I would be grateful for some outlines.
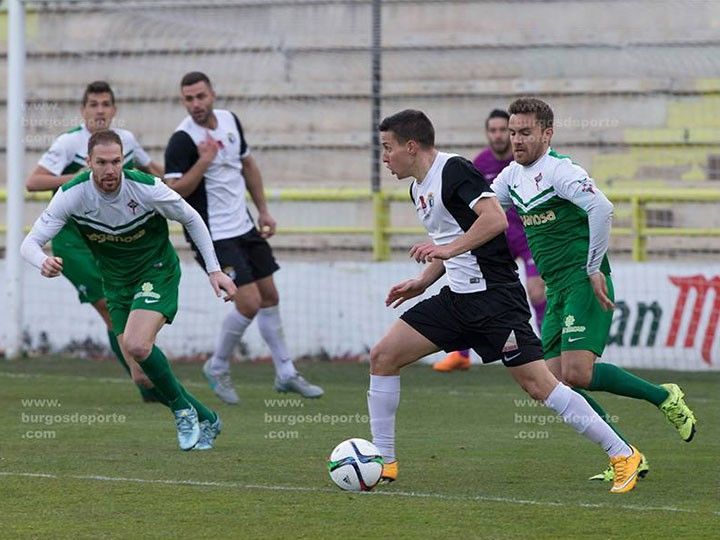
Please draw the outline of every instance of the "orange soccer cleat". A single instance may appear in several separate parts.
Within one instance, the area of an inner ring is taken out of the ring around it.
[[[456,370],[468,370],[471,366],[471,362],[469,356],[463,355],[461,351],[455,351],[450,353],[443,359],[433,364],[433,370],[440,372],[450,372]]]

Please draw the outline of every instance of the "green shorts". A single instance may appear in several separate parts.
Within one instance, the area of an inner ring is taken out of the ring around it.
[[[80,235],[80,233],[74,225],[66,225],[55,237],[52,242],[53,255],[63,259],[63,275],[71,282],[78,292],[80,302],[94,304],[104,297],[102,277],[95,259],[92,253]]]
[[[178,293],[181,273],[179,263],[172,267],[164,267],[160,269],[151,269],[142,273],[136,280],[129,284],[116,287],[107,282],[105,291],[114,334],[118,335],[123,333],[131,310],[141,309],[159,312],[165,317],[167,324],[171,324],[178,310]]]
[[[614,311],[604,311],[594,293],[589,278],[560,290],[547,290],[547,304],[542,327],[542,343],[545,359],[559,357],[562,351],[579,350],[588,350],[601,357],[608,339]],[[606,276],[609,298],[614,301],[614,288],[610,276]]]

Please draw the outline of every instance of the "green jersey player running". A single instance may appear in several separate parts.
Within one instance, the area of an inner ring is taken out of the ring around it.
[[[682,439],[688,442],[694,437],[696,419],[684,401],[681,389],[675,384],[656,385],[612,364],[595,361],[602,354],[608,339],[614,308],[614,292],[607,252],[611,228],[613,206],[585,171],[565,156],[557,154],[550,146],[553,130],[553,111],[545,102],[534,98],[520,98],[510,105],[509,128],[514,161],[497,176],[492,186],[504,208],[514,205],[522,219],[531,252],[547,288],[547,306],[542,329],[542,347],[550,369],[558,378],[581,393],[602,417],[609,418],[602,407],[582,390],[601,391],[648,401],[659,408],[678,431]],[[612,480],[613,472],[611,468],[593,478]],[[644,462],[638,474],[643,477],[648,469]]]
[[[235,285],[220,269],[209,232],[198,213],[159,179],[139,171],[123,170],[123,148],[120,136],[112,130],[95,132],[89,139],[87,164],[89,169],[62,186],[36,222],[21,246],[22,256],[48,278],[61,274],[64,265],[62,257],[45,255],[41,248],[70,222],[76,226],[97,262],[102,278],[111,322],[136,384],[153,385],[175,416],[180,449],[210,449],[221,428],[220,417],[188,392],[175,377],[165,356],[154,344],[157,334],[164,324],[171,323],[177,311],[180,274],[179,259],[169,240],[167,219],[178,221],[186,228],[204,258],[211,285],[218,297],[225,290],[228,301],[236,291]]]
[[[58,137],[40,159],[38,164],[26,180],[26,186],[29,191],[55,191],[86,167],[88,141],[93,132],[109,128],[117,111],[113,90],[106,81],[96,81],[89,84],[84,91],[80,111],[83,123]],[[63,258],[63,274],[76,288],[81,303],[90,303],[106,323],[111,348],[120,363],[129,375],[129,370],[113,332],[98,266],[75,224],[70,221],[52,240],[53,255]],[[113,128],[120,137],[124,147],[123,166],[127,168],[134,167],[161,177],[164,169],[151,159],[129,130]],[[147,402],[162,400],[153,389],[139,387],[143,399]]]

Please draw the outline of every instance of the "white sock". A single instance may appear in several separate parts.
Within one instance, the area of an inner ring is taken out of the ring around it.
[[[215,375],[228,372],[231,358],[235,347],[252,321],[243,315],[235,309],[232,309],[222,322],[220,335],[217,340],[215,350],[211,358],[210,371]]]
[[[373,441],[382,455],[384,460],[388,462],[395,461],[395,417],[400,397],[400,376],[386,376],[370,375],[370,384],[367,396],[370,424]]]
[[[262,308],[258,311],[256,318],[258,322],[259,330],[262,337],[270,349],[277,377],[282,381],[292,378],[297,374],[294,364],[287,350],[284,335],[282,323],[280,318],[279,305]]]
[[[619,456],[628,456],[632,454],[632,450],[592,408],[583,397],[562,383],[558,383],[546,400],[544,404],[562,417],[565,423],[569,424],[579,433],[602,447],[610,457]]]

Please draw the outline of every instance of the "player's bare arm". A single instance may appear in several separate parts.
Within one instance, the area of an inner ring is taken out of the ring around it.
[[[187,197],[195,191],[213,160],[217,154],[219,147],[218,143],[207,133],[206,139],[197,145],[198,159],[192,167],[184,174],[179,178],[167,180],[167,185],[178,193],[183,197]]]
[[[38,165],[28,177],[25,183],[27,190],[32,192],[37,191],[42,191],[55,190],[67,182],[75,176],[75,174],[70,174],[57,176],[42,166]]]
[[[152,161],[146,166],[137,166],[136,168],[142,171],[152,175],[159,178],[164,178],[164,168],[156,162]]]
[[[262,177],[257,163],[252,155],[242,158],[243,168],[243,174],[245,178],[247,189],[258,211],[258,225],[260,229],[261,236],[268,238],[275,234],[276,230],[276,222],[269,213],[265,196]]]
[[[478,217],[470,228],[462,235],[449,244],[439,245],[429,242],[414,245],[410,253],[411,257],[420,263],[430,262],[435,259],[446,260],[476,248],[486,243],[505,231],[509,225],[506,216],[496,197],[483,197],[472,207]]]
[[[385,301],[385,305],[393,308],[396,308],[409,299],[423,294],[425,290],[438,280],[445,272],[444,266],[441,259],[434,259],[425,269],[419,277],[407,280],[393,286],[390,290]]]

